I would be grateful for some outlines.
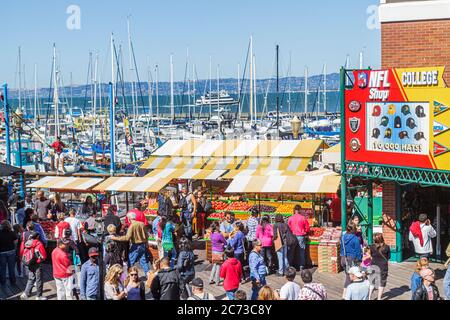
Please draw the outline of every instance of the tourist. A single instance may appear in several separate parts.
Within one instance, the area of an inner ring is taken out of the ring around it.
[[[346,233],[342,235],[340,249],[341,265],[345,272],[345,280],[343,294],[343,300],[346,296],[346,289],[350,284],[352,282],[348,270],[352,267],[358,264],[358,262],[362,260],[362,251],[359,238],[355,234],[356,230],[354,224],[350,222],[347,226]]]
[[[242,277],[243,273],[242,266],[241,262],[237,259],[232,248],[228,248],[224,251],[227,258],[220,269],[220,278],[224,279],[223,286],[226,292],[226,295],[229,300],[234,300],[235,293],[239,288],[240,281]]]
[[[24,291],[19,298],[22,300],[27,300],[30,296],[34,285],[36,287],[36,300],[47,300],[47,298],[43,296],[43,274],[42,265],[47,256],[43,243],[39,239],[39,234],[33,231],[26,233],[28,237],[25,237],[25,232],[23,237],[20,249],[20,256],[23,261],[28,272],[28,280]]]
[[[435,284],[435,275],[434,271],[429,268],[425,268],[420,271],[420,275],[422,278],[422,282],[415,292],[412,300],[441,300],[438,288]]]
[[[66,208],[64,203],[62,202],[61,197],[59,193],[55,193],[53,197],[53,202],[51,202],[51,207],[50,211],[51,217],[50,219],[54,221],[57,221],[57,215],[60,213],[64,213],[66,212]]]
[[[130,212],[126,215],[131,222],[131,224],[127,231],[126,235],[118,237],[116,235],[110,238],[115,241],[120,241],[129,243],[130,247],[128,257],[128,261],[129,267],[133,266],[138,260],[146,275],[149,273],[147,246],[148,244],[148,237],[146,229],[144,223],[136,221],[136,215],[134,212]]]
[[[83,223],[83,228],[88,234],[96,236],[97,226],[97,213],[96,211],[92,211],[88,213],[89,215],[89,216]]]
[[[322,284],[313,282],[313,276],[311,270],[302,270],[301,274],[301,278],[303,283],[303,288],[301,288],[298,300],[327,300],[327,293],[325,288]]]
[[[6,206],[8,202],[8,200],[9,194],[7,184],[4,180],[0,178],[0,201],[2,201]]]
[[[105,278],[104,291],[105,300],[126,300],[126,293],[123,285],[121,279],[120,279],[123,273],[123,265],[115,264],[110,267]]]
[[[364,240],[362,234],[362,228],[360,224],[360,221],[361,219],[359,215],[355,213],[351,218],[351,223],[353,223],[355,227],[355,233],[354,233],[358,238],[362,247],[364,246]]]
[[[375,233],[374,238],[374,243],[370,247],[370,251],[372,259],[372,269],[374,273],[369,277],[371,281],[370,287],[369,300],[371,300],[371,295],[375,288],[379,289],[378,290],[378,300],[381,300],[383,293],[387,283],[389,265],[390,253],[390,247],[385,244],[383,236],[381,233]]]
[[[235,293],[234,300],[245,301],[247,300],[247,293],[243,290],[237,290]]]
[[[170,267],[174,269],[177,253],[174,242],[174,236],[175,228],[172,221],[168,221],[168,218],[164,215],[161,219],[158,232],[162,240],[162,247],[164,251],[164,257],[169,257],[170,261]]]
[[[443,283],[445,296],[446,296],[446,300],[450,300],[450,243],[447,247],[446,252],[446,254],[448,258],[444,265],[447,269],[446,274],[445,274]]]
[[[107,227],[112,224],[116,227],[117,234],[118,232],[119,234],[122,228],[122,224],[119,217],[116,215],[117,209],[115,205],[110,205],[107,210],[103,223],[105,232],[106,234]]]
[[[360,265],[362,272],[366,273],[366,274],[371,271],[372,262],[372,258],[371,251],[370,247],[366,246],[363,249],[363,253],[361,265]]]
[[[34,201],[31,195],[31,194],[27,193],[29,194],[26,194],[25,199],[25,209],[31,208],[32,210],[34,207]]]
[[[80,296],[82,300],[97,300],[100,298],[99,289],[99,282],[100,272],[98,263],[98,259],[99,253],[97,248],[90,248],[88,252],[89,260],[84,263],[81,268],[80,283]]]
[[[213,295],[209,293],[204,291],[204,284],[202,279],[200,278],[195,278],[192,282],[192,295],[186,300],[216,300],[214,296]]]
[[[6,273],[8,269],[9,279],[11,285],[15,285],[16,281],[15,267],[16,263],[16,244],[18,239],[16,234],[12,229],[10,222],[7,220],[1,221],[0,230],[0,285],[5,286],[6,284]]]
[[[257,229],[256,235],[257,239],[261,241],[262,245],[261,255],[264,259],[265,264],[269,269],[269,271],[272,271],[273,264],[272,257],[272,250],[274,234],[273,232],[273,228],[270,222],[270,217],[267,215],[263,216],[259,225]]]
[[[112,266],[116,264],[123,265],[125,259],[124,258],[125,250],[123,242],[115,241],[111,237],[117,236],[116,229],[115,225],[111,224],[107,227],[108,235],[105,239],[104,245],[105,251],[105,255],[103,260],[107,270]]]
[[[281,249],[280,247],[276,252],[278,260],[278,269],[277,276],[283,276],[285,272],[289,267],[293,260],[288,258],[292,255],[293,250],[294,251],[297,240],[292,233],[288,225],[281,214],[276,214],[275,218],[275,222],[273,230],[274,238],[273,237],[275,243],[280,236]]]
[[[26,228],[27,223],[32,220],[31,219],[31,218],[34,214],[34,209],[32,208],[26,208],[25,211],[24,219],[23,221],[23,225],[22,223],[23,228]]]
[[[151,292],[155,300],[180,300],[180,296],[182,288],[181,280],[178,271],[175,269],[170,267],[170,261],[168,257],[166,257],[161,260],[161,269],[157,273],[151,284]]]
[[[141,222],[147,227],[148,225],[148,221],[143,211],[140,210],[140,203],[137,203],[136,207],[133,209],[128,212],[130,212],[134,213],[136,217],[136,221]],[[127,227],[129,227],[131,223],[127,216],[125,219],[125,223]]]
[[[259,289],[266,284],[267,268],[264,262],[264,258],[261,254],[262,244],[260,240],[255,240],[253,243],[253,249],[249,256],[250,278],[252,282],[252,291],[251,300],[256,300],[258,296]]]
[[[210,275],[210,285],[215,283],[218,287],[220,284],[220,278],[221,266],[224,261],[224,248],[227,243],[224,237],[220,232],[218,223],[216,221],[211,224],[211,233],[210,238],[212,250],[211,261],[213,265]]]
[[[263,301],[269,301],[280,300],[279,295],[277,291],[272,289],[270,286],[266,285],[259,290],[257,301],[258,300]]]
[[[57,241],[57,247],[53,250],[52,255],[52,262],[53,276],[55,280],[56,285],[57,297],[58,300],[73,300],[74,274],[74,270],[71,259],[69,257],[68,253],[69,243],[68,239],[63,238]]]
[[[82,207],[81,211],[84,216],[92,216],[92,214],[97,213],[98,209],[91,196],[87,196],[82,206]]]
[[[47,245],[48,240],[44,231],[44,230],[39,222],[38,223],[39,219],[38,217],[35,213],[31,218],[31,221],[34,226],[34,228],[33,230],[37,232],[39,234],[40,240],[44,245],[44,246],[48,246]]]
[[[125,289],[127,296],[127,300],[145,300],[145,286],[143,282],[139,280],[139,272],[137,267],[133,266],[128,269],[127,277],[125,281]]]
[[[409,241],[413,242],[415,252],[419,257],[423,257],[430,258],[433,253],[433,248],[431,239],[436,237],[436,232],[426,214],[420,214],[418,221],[412,223],[409,230]]]
[[[65,174],[64,160],[64,156],[63,149],[67,146],[61,141],[61,137],[59,135],[56,140],[51,146],[52,149],[53,147],[56,166],[56,171],[58,175],[60,171],[59,168],[59,163],[61,163],[61,172]]]
[[[23,222],[25,218],[25,202],[23,201],[19,201],[17,204],[17,205],[15,213],[15,223],[18,224],[23,225]]]
[[[37,197],[35,203],[34,208],[40,220],[45,220],[49,219],[47,217],[49,213],[49,210],[51,210],[51,201],[45,197],[45,194],[43,190],[41,190],[37,192]]]
[[[301,213],[301,206],[297,204],[294,208],[294,215],[288,219],[288,225],[293,234],[297,239],[297,245],[296,243],[297,251],[297,264],[301,270],[305,267],[306,263],[306,238],[309,232],[310,228],[308,221]]]
[[[19,277],[23,277],[23,269],[20,252],[20,249],[22,245],[24,238],[23,239],[24,230],[21,224],[16,224],[12,227],[13,231],[16,235],[17,239],[18,239],[16,245],[16,264],[15,264],[18,278]]]
[[[80,258],[83,263],[88,260],[87,255],[85,251],[85,247],[82,236],[82,229],[83,227],[80,220],[79,219],[75,217],[76,213],[74,208],[69,209],[69,217],[65,218],[65,222],[69,223],[71,232],[71,239],[75,244],[78,249],[80,257]]]
[[[256,207],[252,207],[250,211],[251,211],[251,214],[246,223],[247,231],[246,237],[249,245],[248,251],[252,251],[252,244],[256,239],[256,233],[259,222],[260,211]]]
[[[280,292],[280,300],[297,300],[299,296],[301,288],[298,284],[294,282],[296,275],[296,269],[292,267],[288,267],[286,270],[285,275],[287,282],[281,287]]]
[[[153,261],[153,268],[150,272],[148,278],[147,276],[146,287],[150,289],[152,285],[152,283],[157,274],[161,269],[161,260],[158,259]],[[152,300],[154,299],[152,295]]]
[[[199,239],[203,239],[205,232],[205,228],[206,212],[208,208],[208,201],[205,196],[204,196],[202,191],[197,191],[195,196],[197,205],[196,212],[196,219],[197,235]]]
[[[180,252],[177,260],[177,264],[176,268],[180,275],[181,284],[182,288],[181,296],[184,300],[188,298],[190,294],[188,286],[191,281],[195,278],[195,258],[191,241],[185,237],[181,237],[179,244],[179,248]]]
[[[188,239],[192,240],[193,235],[192,228],[193,217],[194,218],[197,211],[197,201],[192,193],[187,193],[187,187],[183,186],[178,205],[181,209],[181,221],[183,226],[184,234]],[[165,196],[168,197],[168,195]]]
[[[235,218],[235,214],[232,212],[227,211],[226,213],[225,211],[225,217],[224,221],[221,222],[220,227],[220,231],[227,240],[234,228]]]
[[[358,266],[354,266],[349,269],[348,274],[350,278],[351,282],[346,289],[345,300],[369,300],[369,295],[370,285],[369,281],[364,279],[364,275]]]
[[[233,231],[232,231],[227,242],[228,246],[232,248],[234,252],[234,257],[240,262],[242,267],[244,266],[245,260],[245,250],[244,243],[245,237],[244,230],[244,226],[242,222],[239,221],[235,223]]]
[[[340,226],[342,217],[341,214],[342,210],[342,206],[341,197],[340,199],[341,193],[339,189],[336,195],[336,196],[332,201],[330,205],[331,213],[331,222],[332,222],[334,226]]]
[[[157,245],[158,254],[159,258],[162,258],[164,255],[164,251],[162,247],[162,240],[158,232],[159,225],[161,220],[161,216],[159,214],[152,222],[152,233]]]
[[[0,223],[6,220],[9,220],[10,216],[10,213],[6,202],[0,201]]]
[[[64,230],[69,229],[71,228],[69,223],[65,221],[65,214],[63,213],[58,213],[57,217],[58,221],[58,222],[55,227],[55,231],[54,236],[56,240],[57,240],[63,237],[64,233]]]
[[[410,284],[411,292],[411,298],[412,300],[417,289],[421,286],[422,282],[422,278],[420,275],[421,270],[429,268],[429,262],[428,258],[423,257],[418,260],[416,264],[416,268],[411,278],[411,286]]]

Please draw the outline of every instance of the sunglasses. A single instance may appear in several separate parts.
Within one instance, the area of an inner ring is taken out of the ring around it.
[[[130,276],[137,276],[139,275],[135,273],[131,273],[133,274],[130,274]]]

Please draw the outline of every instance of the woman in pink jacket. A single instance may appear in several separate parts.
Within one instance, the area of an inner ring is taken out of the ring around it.
[[[260,223],[257,228],[256,234],[256,238],[261,241],[262,245],[261,255],[264,259],[266,265],[271,272],[273,270],[272,257],[273,236],[273,227],[270,222],[270,216],[266,215],[262,217],[262,218]]]

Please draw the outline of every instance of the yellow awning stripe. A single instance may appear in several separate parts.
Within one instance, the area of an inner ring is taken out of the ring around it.
[[[225,170],[214,170],[192,169],[184,169],[180,170],[174,169],[155,169],[144,177],[163,179],[169,178],[172,179],[182,179],[205,180],[216,180],[227,171]]]
[[[100,178],[94,178],[60,177],[50,177],[50,176],[39,180],[27,186],[27,187],[32,188],[52,189],[57,190],[87,191],[92,190],[90,189],[104,180]]]
[[[166,186],[172,179],[170,178],[160,179],[162,178],[146,177],[111,177],[93,189],[96,191],[106,191],[129,192],[158,192]]]

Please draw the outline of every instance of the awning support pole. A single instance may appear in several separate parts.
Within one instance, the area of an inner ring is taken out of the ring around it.
[[[340,71],[340,104],[341,128],[340,140],[341,148],[341,202],[341,221],[342,229],[345,230],[347,223],[347,183],[346,176],[345,157],[346,159],[345,152],[346,147],[345,142],[345,84],[346,70],[342,67]]]
[[[368,244],[372,246],[373,240],[373,187],[372,182],[370,179],[367,184],[368,202],[368,234],[367,232],[368,240]]]
[[[403,260],[402,255],[403,251],[402,230],[402,209],[401,200],[402,202],[401,195],[401,187],[397,182],[395,185],[396,211],[396,222],[395,220],[396,228],[396,247],[397,251],[396,260],[397,262],[401,262]]]
[[[5,128],[6,148],[6,164],[11,165],[11,151],[10,130],[10,118],[8,102],[8,88],[7,84],[4,84],[3,89],[3,96],[4,94],[3,101],[4,110],[5,124]]]

